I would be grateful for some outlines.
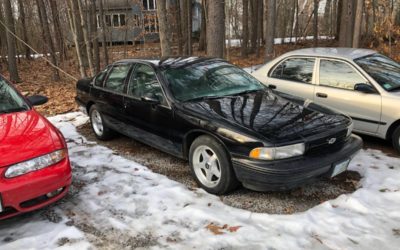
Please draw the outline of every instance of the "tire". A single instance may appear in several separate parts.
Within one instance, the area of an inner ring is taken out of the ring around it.
[[[400,153],[400,126],[398,126],[394,131],[392,135],[392,143],[394,148],[395,148],[398,153]]]
[[[190,148],[189,155],[189,161],[192,174],[198,185],[209,193],[220,195],[225,194],[236,189],[239,184],[232,167],[228,154],[223,146],[216,140],[210,136],[204,135],[195,139]]]
[[[92,105],[89,110],[89,114],[92,130],[97,138],[100,140],[108,140],[112,139],[115,135],[115,132],[109,128],[104,124],[104,120],[103,116],[98,109],[96,105]]]

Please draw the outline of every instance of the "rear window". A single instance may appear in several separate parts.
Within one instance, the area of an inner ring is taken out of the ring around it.
[[[291,58],[293,59],[288,59],[278,65],[272,72],[270,76],[271,77],[286,80],[303,83],[307,83],[311,84],[312,82],[315,59],[311,58]]]

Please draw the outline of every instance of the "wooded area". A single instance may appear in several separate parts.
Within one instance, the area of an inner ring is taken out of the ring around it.
[[[117,59],[132,57],[156,57],[175,55],[189,56],[194,55],[221,57],[240,64],[250,60],[249,64],[265,62],[286,51],[301,47],[322,46],[358,47],[373,48],[398,60],[400,29],[400,0],[394,0],[212,0],[117,0],[1,0],[0,13],[0,49],[2,73],[9,71],[9,79],[16,83],[21,82],[18,69],[22,61],[33,61],[45,60],[54,83],[66,78],[72,79],[94,75],[106,65]],[[137,34],[134,38],[130,38],[134,30]]]

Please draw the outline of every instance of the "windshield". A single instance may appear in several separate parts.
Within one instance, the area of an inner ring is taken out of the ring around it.
[[[374,54],[369,56],[363,57],[355,60],[356,63],[362,68],[377,82],[386,90],[389,91],[400,90],[400,64],[389,58],[379,54]]]
[[[0,114],[9,113],[27,110],[29,109],[29,107],[23,99],[17,93],[6,81],[6,80],[1,77],[0,78]]]
[[[226,96],[239,94],[241,93],[260,90],[265,88],[260,82],[243,70],[232,65],[226,62],[211,62],[206,62],[194,64],[183,68],[171,68],[166,70],[164,74],[169,84],[170,90],[175,98],[180,101],[188,101],[201,98],[209,98]]]

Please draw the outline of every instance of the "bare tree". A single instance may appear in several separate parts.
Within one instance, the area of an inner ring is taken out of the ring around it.
[[[314,8],[313,13],[314,11],[313,31],[314,38],[313,41],[313,46],[316,47],[318,46],[318,16],[319,0],[314,0]]]
[[[87,76],[83,62],[83,54],[82,49],[80,46],[78,38],[78,31],[79,27],[78,23],[76,19],[79,14],[73,6],[73,1],[75,0],[69,0],[68,3],[68,17],[70,26],[70,30],[71,30],[74,42],[77,55],[79,69],[80,71],[81,77],[85,77]]]
[[[354,29],[353,40],[352,47],[354,48],[358,48],[360,43],[361,25],[362,24],[363,14],[364,0],[357,0],[357,4],[355,16]]]
[[[207,1],[207,55],[210,56],[219,57],[222,59],[225,45],[225,15],[224,0],[215,0],[211,1]]]
[[[4,6],[5,22],[8,30],[6,36],[7,40],[8,64],[8,68],[10,75],[10,80],[14,82],[21,82],[20,78],[19,78],[16,60],[16,55],[15,38],[12,33],[13,33],[15,34],[15,30],[14,21],[10,0],[3,0]]]
[[[93,59],[94,73],[97,74],[100,70],[100,61],[99,42],[97,30],[96,13],[96,0],[89,0],[89,9],[90,29],[90,38],[92,42],[93,46]]]
[[[247,57],[248,55],[248,36],[249,38],[248,20],[249,0],[242,0],[243,7],[242,22],[242,37],[241,52],[241,56],[243,57]]]
[[[27,34],[26,23],[25,11],[24,7],[25,7],[22,0],[18,0],[18,8],[22,26],[22,40],[27,43],[29,43]],[[27,59],[31,59],[31,49],[27,46],[23,44],[22,46],[24,47],[25,52],[25,56]]]
[[[267,8],[267,22],[265,34],[266,34],[265,42],[266,44],[265,58],[266,62],[267,62],[273,59],[274,55],[274,47],[275,29],[276,9],[276,0],[267,0],[268,7]]]
[[[342,5],[340,25],[339,44],[342,47],[352,47],[353,30],[354,26],[350,25],[354,23],[354,9],[355,5],[353,0],[342,0]]]
[[[107,46],[106,35],[106,27],[104,19],[104,15],[103,0],[98,0],[99,2],[99,25],[101,29],[102,34],[102,44],[104,60],[105,64],[108,65],[109,63],[109,59]]]
[[[66,50],[64,44],[64,40],[61,26],[60,21],[59,13],[57,4],[57,0],[49,0],[52,15],[53,25],[54,34],[56,42],[56,46],[54,47],[59,51],[61,60],[63,60],[66,56]]]
[[[92,54],[90,42],[87,28],[86,19],[84,15],[84,13],[81,0],[76,0],[77,6],[78,4],[78,9],[80,17],[80,28],[82,31],[85,45],[88,62],[89,69],[92,76],[94,75],[94,70],[92,58]]]
[[[169,24],[168,26],[166,7],[166,0],[158,0],[157,3],[157,14],[159,22],[159,34],[160,38],[161,52],[162,56],[169,56],[172,54],[171,51],[171,42],[170,44],[171,32]]]
[[[200,32],[199,45],[198,50],[200,51],[204,51],[206,48],[206,13],[205,8],[206,4],[206,0],[202,0],[202,5],[201,3],[202,8],[201,15],[201,25]]]
[[[59,81],[60,79],[59,73],[57,68],[55,67],[57,63],[54,46],[51,35],[48,20],[48,16],[46,11],[46,7],[43,1],[44,0],[36,0],[37,4],[41,14],[42,22],[43,35],[43,39],[46,43],[50,56],[50,60],[53,65],[51,68],[52,70],[52,79],[55,81]]]

